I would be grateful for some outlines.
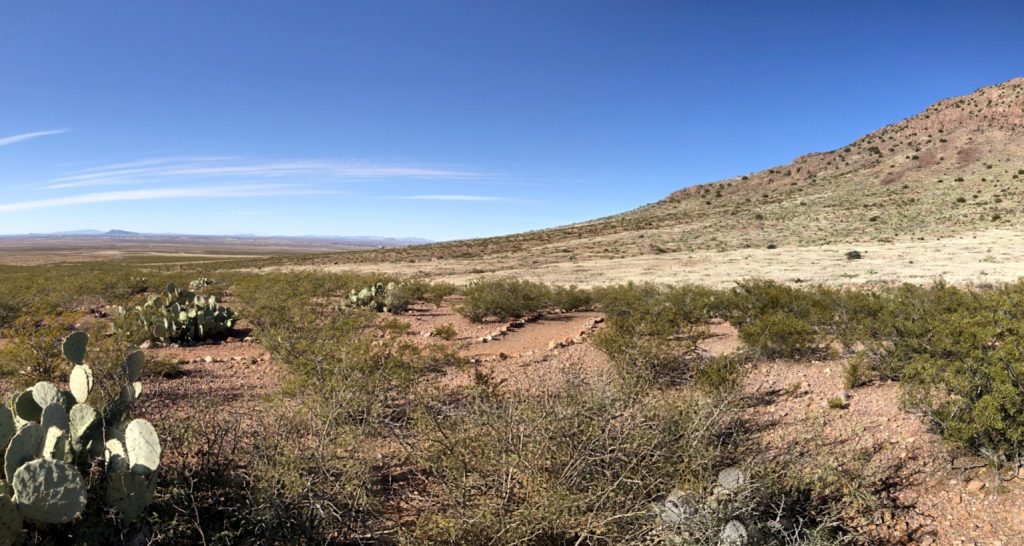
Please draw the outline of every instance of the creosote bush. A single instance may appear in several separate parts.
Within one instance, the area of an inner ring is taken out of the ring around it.
[[[508,277],[473,280],[467,285],[463,292],[463,298],[458,308],[458,312],[475,322],[481,322],[490,317],[500,321],[522,317],[540,310],[549,304],[551,294],[550,289],[545,285],[526,280]]]

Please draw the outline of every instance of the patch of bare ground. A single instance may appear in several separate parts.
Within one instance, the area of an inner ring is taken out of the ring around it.
[[[908,509],[897,514],[878,514],[875,522],[867,530],[885,542],[899,544],[974,545],[1019,544],[1024,531],[1024,480],[1016,479],[1001,483],[973,457],[954,457],[954,451],[926,428],[921,418],[900,409],[900,385],[889,382],[872,384],[850,391],[846,410],[830,408],[827,400],[843,396],[843,359],[822,362],[774,362],[757,364],[748,378],[747,389],[761,402],[751,410],[753,417],[766,425],[761,440],[766,450],[803,453],[804,449],[837,465],[852,464],[858,454],[871,453],[870,467],[880,471],[894,471],[893,493],[899,505]]]
[[[468,368],[448,369],[440,382],[450,388],[468,385],[477,371],[487,373],[510,388],[521,389],[555,387],[562,383],[568,376],[605,369],[607,365],[606,356],[586,342],[603,322],[603,314],[595,312],[543,313],[519,321],[474,323],[455,312],[456,298],[450,298],[440,306],[429,304],[417,304],[398,318],[410,324],[409,335],[424,343],[451,343],[470,364]],[[436,327],[451,325],[457,333],[456,339],[447,342],[431,334]]]
[[[226,408],[241,411],[257,409],[263,398],[276,392],[281,386],[283,371],[271,361],[268,354],[256,343],[221,343],[220,344],[150,349],[146,351],[147,361],[176,361],[178,371],[168,377],[152,376],[145,380],[145,403],[140,405],[140,417],[147,417],[159,424],[164,419],[189,414],[194,408],[185,407],[190,403],[213,401]]]

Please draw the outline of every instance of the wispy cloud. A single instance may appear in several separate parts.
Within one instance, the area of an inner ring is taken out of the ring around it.
[[[60,134],[67,132],[67,129],[60,129],[54,130],[41,131],[19,134],[6,137],[0,137],[0,147],[7,146],[13,144],[30,140],[45,136]]]
[[[82,204],[89,204],[110,202],[209,197],[251,197],[322,194],[327,193],[339,193],[275,184],[265,185],[235,185],[196,187],[174,187],[155,189],[144,189],[90,193],[65,197],[0,204],[0,212],[14,212]]]
[[[103,186],[136,184],[144,182],[152,183],[170,180],[222,178],[282,178],[329,182],[334,181],[400,178],[409,179],[465,179],[485,176],[480,173],[451,169],[325,160],[300,160],[256,161],[225,157],[185,157],[156,159],[110,165],[74,172],[52,179],[42,188],[51,190]]]
[[[397,196],[396,199],[409,200],[438,201],[455,201],[478,202],[486,202],[509,201],[509,199],[500,197],[475,195],[446,194],[440,195],[415,195]]]

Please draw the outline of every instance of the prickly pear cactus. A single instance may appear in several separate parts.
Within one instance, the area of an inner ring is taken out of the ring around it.
[[[45,524],[68,523],[84,510],[87,496],[84,474],[90,472],[95,458],[102,457],[106,460],[104,496],[112,507],[129,519],[141,515],[153,498],[161,449],[156,431],[149,422],[139,419],[131,420],[132,410],[142,391],[141,377],[144,358],[141,352],[131,353],[122,366],[121,395],[100,412],[87,403],[94,379],[86,360],[88,336],[76,333],[64,340],[63,351],[72,366],[69,381],[69,391],[62,391],[53,383],[41,382],[9,399],[11,408],[0,406],[0,445],[4,453],[4,473],[9,490],[0,489],[0,546],[16,543],[20,539],[23,520]],[[206,299],[207,305],[216,305],[212,300]]]
[[[349,292],[348,306],[373,310],[379,312],[401,313],[407,309],[409,304],[408,300],[400,294],[399,285],[391,281],[386,285],[379,282],[358,291],[354,289]]]
[[[201,296],[192,291],[182,291],[171,282],[162,294],[150,297],[145,304],[137,306],[129,310],[118,308],[115,315],[122,318],[122,328],[133,334],[142,333],[151,340],[157,341],[194,342],[224,334],[232,329],[237,319],[235,312],[231,308],[219,306],[214,296]]]
[[[70,521],[84,510],[86,503],[86,486],[79,471],[65,462],[56,460],[36,459],[20,466],[15,473],[11,484],[15,492],[15,500],[19,510],[24,518],[43,523],[65,523]]]
[[[748,534],[745,526],[740,522],[736,520],[730,520],[722,530],[720,537],[720,544],[723,546],[743,546],[747,544]]]
[[[17,505],[9,494],[3,493],[0,496],[0,546],[11,546],[17,543],[21,536],[21,530],[23,526],[23,517]]]

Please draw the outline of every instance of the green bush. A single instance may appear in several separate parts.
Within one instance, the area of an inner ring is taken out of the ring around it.
[[[521,317],[537,312],[547,306],[551,295],[550,289],[542,284],[515,278],[514,277],[480,279],[470,282],[463,292],[463,298],[457,309],[460,314],[475,322],[481,322],[489,318],[494,318],[500,321]]]
[[[458,332],[452,324],[448,323],[436,327],[431,331],[432,336],[448,341],[454,341],[458,336]]]
[[[484,380],[470,393],[470,401],[455,410],[438,406],[422,417],[421,466],[437,480],[423,514],[416,519],[410,543],[421,544],[594,544],[637,544],[659,529],[659,520],[650,505],[678,487],[695,488],[711,480],[715,470],[736,453],[735,435],[737,412],[725,410],[709,399],[656,392],[641,394],[619,388],[614,381],[580,379],[544,396],[529,392],[506,391]]]
[[[767,358],[802,358],[814,353],[819,347],[815,330],[809,323],[787,312],[776,310],[745,323],[739,329],[739,336],[745,344]]]
[[[568,286],[556,286],[551,289],[548,306],[566,311],[575,311],[590,308],[594,303],[592,293],[587,290],[581,289],[574,285]]]
[[[632,382],[677,383],[688,381],[693,373],[692,366],[698,359],[697,343],[703,332],[700,325],[706,317],[712,299],[708,292],[692,287],[670,287],[650,283],[638,285],[631,284],[596,290],[595,297],[606,316],[606,326],[595,335],[593,344],[607,354],[619,377]]]

